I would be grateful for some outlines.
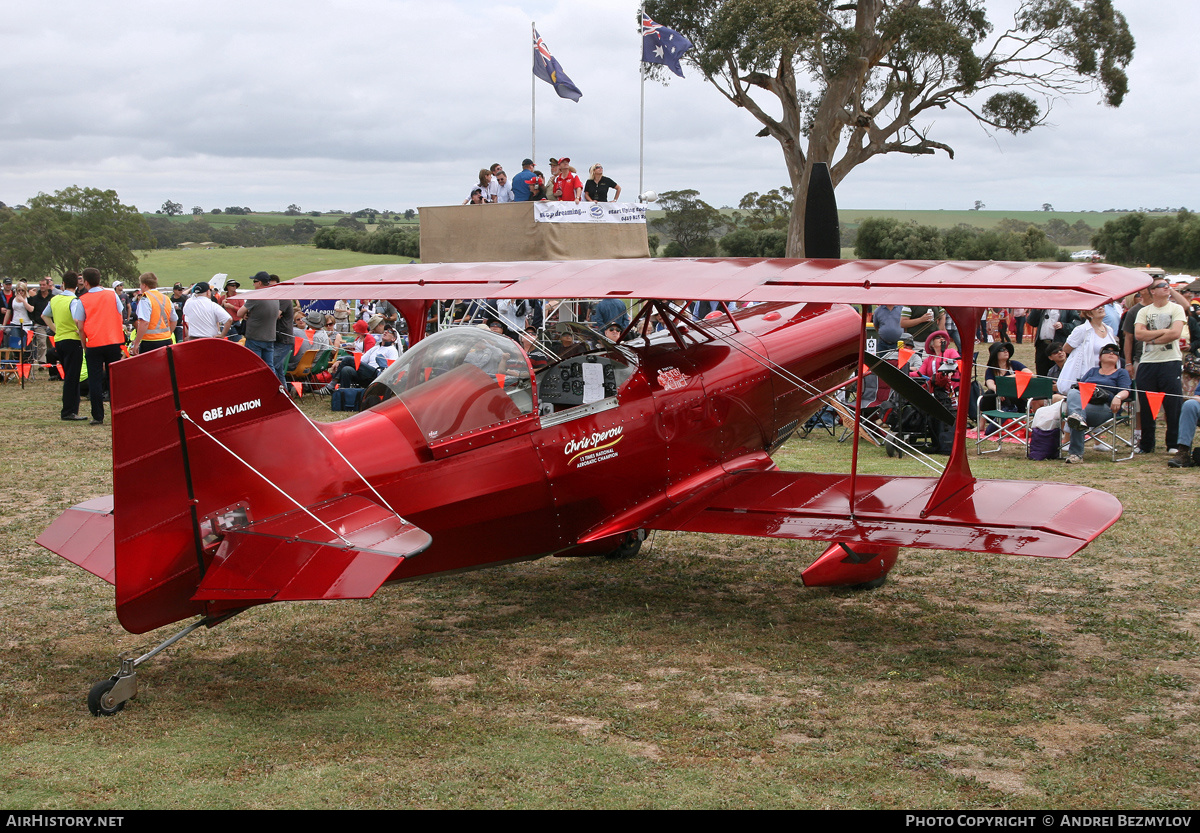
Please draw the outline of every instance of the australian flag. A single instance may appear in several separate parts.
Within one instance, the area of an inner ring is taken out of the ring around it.
[[[643,62],[664,65],[680,77],[684,77],[680,62],[683,53],[693,46],[692,42],[678,32],[656,23],[642,14]]]
[[[552,55],[535,28],[533,32],[534,39],[533,70],[534,75],[552,85],[559,96],[570,99],[577,102],[582,96],[581,92],[564,72],[560,64]]]

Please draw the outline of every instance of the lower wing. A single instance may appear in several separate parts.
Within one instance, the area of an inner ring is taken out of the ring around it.
[[[855,497],[851,506],[851,475],[804,473],[760,470],[727,474],[709,488],[634,525],[649,529],[860,543],[877,547],[908,547],[1061,558],[1071,557],[1114,523],[1123,512],[1119,500],[1104,492],[1072,484],[997,480],[973,480],[928,513],[924,512],[937,482],[937,478],[859,475],[854,483]]]

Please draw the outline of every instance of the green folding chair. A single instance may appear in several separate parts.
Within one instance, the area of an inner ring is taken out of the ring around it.
[[[1000,451],[1005,441],[1010,440],[1020,444],[1027,454],[1033,412],[1032,403],[1036,400],[1050,400],[1054,390],[1053,380],[1047,377],[1037,376],[1030,377],[1023,391],[1018,393],[1016,376],[1000,376],[995,379],[997,401],[1004,399],[1014,400],[1023,399],[1025,403],[1025,410],[1021,412],[1006,411],[998,409],[986,410],[982,408],[983,395],[977,402],[977,433],[975,445],[979,455]]]

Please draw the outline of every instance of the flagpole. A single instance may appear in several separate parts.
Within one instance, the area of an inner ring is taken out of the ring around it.
[[[638,201],[644,192],[644,103],[645,78],[644,67],[639,57],[638,67],[640,80],[640,117],[639,140],[639,178]],[[639,38],[644,40],[644,34],[641,29],[644,17],[644,2],[639,9]]]
[[[530,158],[534,160],[536,169],[536,76],[531,71],[531,128],[532,132],[531,145],[531,154]],[[536,22],[531,22],[531,37],[536,46]]]

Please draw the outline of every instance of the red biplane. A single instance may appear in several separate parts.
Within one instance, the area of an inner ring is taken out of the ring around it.
[[[367,409],[339,423],[310,422],[260,359],[238,345],[215,339],[187,342],[120,362],[112,368],[114,495],[70,507],[38,539],[39,543],[116,586],[116,614],[127,631],[141,633],[194,616],[187,629],[92,688],[88,704],[95,714],[112,714],[137,691],[133,667],[192,630],[270,601],[370,598],[385,583],[543,557],[635,552],[647,530],[676,530],[828,541],[831,546],[801,574],[809,586],[880,584],[901,546],[1066,558],[1118,520],[1122,505],[1107,493],[1069,484],[975,480],[967,464],[965,407],[958,410],[954,448],[940,478],[857,474],[857,459],[847,475],[777,470],[770,455],[863,365],[866,311],[869,304],[935,302],[945,306],[968,341],[985,306],[1091,308],[1146,285],[1141,273],[1097,264],[885,262],[820,260],[667,259],[372,266],[311,274],[258,294],[262,298],[386,298],[398,306],[417,340],[366,392]],[[526,353],[509,339],[474,328],[451,328],[420,339],[431,303],[444,298],[648,298],[617,343],[579,326],[577,351],[535,371]],[[699,322],[668,298],[765,302]],[[664,329],[642,337],[642,321],[654,314]],[[299,448],[308,466],[293,464]]]

